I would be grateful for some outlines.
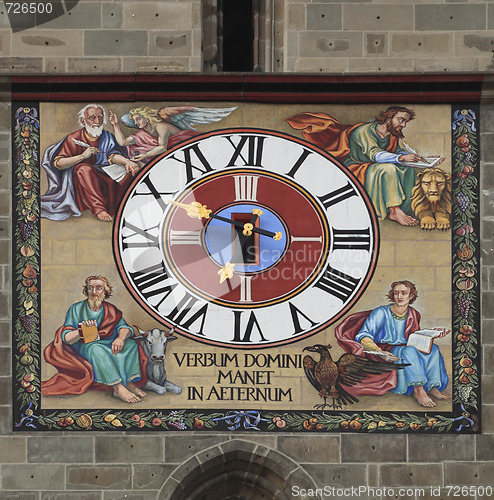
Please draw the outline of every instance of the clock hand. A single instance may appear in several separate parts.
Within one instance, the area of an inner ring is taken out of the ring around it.
[[[186,210],[188,217],[200,219],[204,218],[206,219],[213,218],[217,220],[223,221],[244,229],[243,234],[246,236],[250,236],[254,232],[271,237],[276,241],[280,240],[282,236],[281,232],[274,232],[255,227],[253,223],[244,223],[213,214],[211,214],[212,210],[206,208],[208,207],[198,202],[192,202],[189,204],[183,204],[169,199],[169,202],[177,206]],[[257,212],[253,215],[259,215]],[[257,220],[257,216],[253,221]]]

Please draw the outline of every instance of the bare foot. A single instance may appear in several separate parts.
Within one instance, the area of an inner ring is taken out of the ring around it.
[[[414,389],[413,395],[419,404],[422,406],[431,408],[437,406],[437,403],[431,399],[425,391],[423,387],[424,386],[416,386]]]
[[[121,399],[122,401],[130,403],[136,403],[141,401],[141,399],[135,394],[131,392],[124,386],[120,383],[113,386],[113,395]]]
[[[96,213],[97,218],[103,221],[107,221],[108,222],[113,220],[112,216],[105,211],[102,211],[97,214]]]
[[[389,219],[397,222],[402,225],[407,226],[415,226],[419,224],[418,220],[404,213],[402,209],[398,207],[389,207]]]
[[[451,399],[451,396],[445,393],[441,392],[436,388],[432,388],[429,392],[429,396],[430,395],[438,399]]]
[[[138,396],[143,397],[147,396],[147,393],[146,393],[136,386],[134,383],[130,382],[126,385],[129,390],[130,391]]]

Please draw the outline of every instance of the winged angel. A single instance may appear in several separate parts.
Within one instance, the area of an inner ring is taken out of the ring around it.
[[[120,127],[118,118],[114,112],[110,111],[110,122],[114,128],[114,135],[119,145],[127,147],[128,156],[143,165],[172,146],[189,138],[199,134],[193,126],[197,124],[206,124],[217,122],[230,115],[237,108],[201,108],[189,106],[176,106],[157,109],[149,107],[140,107],[131,109],[129,113],[121,116],[120,120],[129,128],[137,129],[137,131],[126,138]]]

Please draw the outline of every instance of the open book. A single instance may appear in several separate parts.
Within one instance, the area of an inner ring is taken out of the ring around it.
[[[438,162],[441,158],[442,157],[438,156],[436,157],[427,157],[423,158],[427,161],[407,162],[403,162],[402,165],[422,169],[429,168],[433,168]]]
[[[111,164],[107,166],[101,166],[102,170],[108,175],[116,182],[120,182],[126,177],[127,173],[126,168],[124,164],[114,163],[116,164]]]
[[[96,325],[90,326],[80,323],[78,325],[79,334],[81,338],[81,342],[85,344],[93,342],[100,339],[100,337]]]
[[[415,347],[419,351],[428,354],[431,352],[432,346],[434,339],[440,335],[442,330],[438,330],[422,329],[423,330],[418,330],[409,335],[408,339],[407,346],[411,346]]]

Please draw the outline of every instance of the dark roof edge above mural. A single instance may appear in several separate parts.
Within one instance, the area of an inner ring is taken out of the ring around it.
[[[15,76],[10,79],[12,100],[65,101],[111,101],[161,100],[270,102],[275,103],[307,102],[312,103],[322,102],[331,103],[408,102],[412,103],[479,102],[483,94],[483,89],[490,77],[486,75],[460,74],[408,74],[386,75],[334,75],[226,74],[222,73],[208,74],[189,74],[158,75],[148,74],[80,76]]]

